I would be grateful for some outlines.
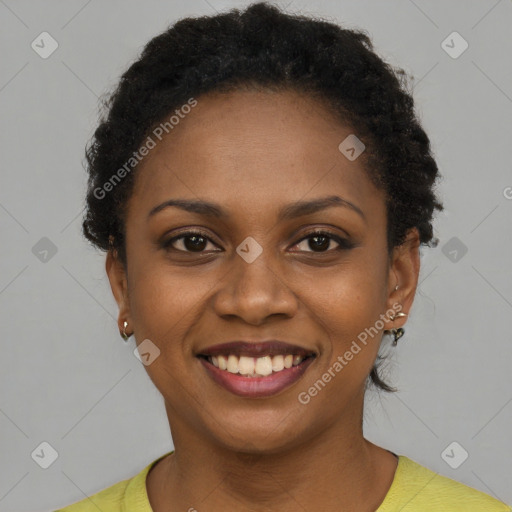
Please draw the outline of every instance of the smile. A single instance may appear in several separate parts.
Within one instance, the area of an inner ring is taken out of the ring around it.
[[[275,347],[272,354],[261,354],[256,357],[252,355],[243,355],[230,353],[211,355],[213,354],[198,354],[197,358],[212,380],[226,390],[238,396],[249,398],[264,398],[274,396],[288,388],[299,380],[316,358],[316,353],[308,353],[302,350],[296,350],[301,353],[276,353]]]

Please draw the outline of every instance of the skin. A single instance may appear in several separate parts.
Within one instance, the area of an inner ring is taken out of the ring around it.
[[[123,267],[113,251],[107,254],[106,271],[118,306],[120,329],[125,318],[138,343],[150,338],[161,354],[145,369],[164,399],[176,453],[161,460],[150,472],[147,479],[148,496],[154,512],[173,510],[224,511],[376,511],[389,489],[398,463],[395,456],[365,439],[361,430],[365,383],[375,361],[382,336],[382,330],[305,406],[296,397],[315,383],[351,345],[358,335],[398,302],[407,314],[413,303],[420,268],[418,231],[412,228],[404,245],[394,248],[391,258],[387,259],[385,194],[374,187],[364,169],[364,154],[350,162],[337,147],[353,131],[331,115],[327,107],[297,92],[238,91],[227,94],[211,93],[198,98],[198,105],[152,150],[139,166],[126,217],[127,268]],[[211,345],[232,340],[281,339],[317,352],[317,357],[301,379],[277,395],[265,398],[243,398],[230,393],[212,380],[194,354]],[[348,207],[331,207],[288,220],[277,221],[278,210],[292,202],[334,195],[341,197],[363,210],[364,218]],[[171,198],[208,200],[219,204],[229,215],[220,219],[169,207],[148,218],[151,209]],[[192,227],[202,229],[210,239],[198,245],[203,254],[191,251],[190,239],[180,239],[166,249],[158,245]],[[333,238],[318,250],[309,236],[314,228],[323,228],[354,243],[354,247],[342,250]],[[236,248],[249,235],[261,245],[263,253],[250,265],[236,253]],[[408,317],[385,321],[383,329],[400,328]]]

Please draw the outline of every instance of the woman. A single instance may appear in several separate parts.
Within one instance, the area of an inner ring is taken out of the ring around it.
[[[107,251],[106,270],[119,310],[119,330],[125,340],[133,335],[149,376],[164,398],[175,450],[158,458],[137,475],[62,510],[69,511],[296,511],[507,511],[510,507],[481,492],[434,473],[403,455],[399,456],[366,440],[361,429],[364,397],[368,384],[393,392],[379,373],[379,347],[399,341],[414,299],[420,266],[419,246],[433,241],[432,213],[443,208],[433,192],[438,170],[430,151],[429,139],[417,121],[402,70],[395,70],[376,55],[366,34],[310,18],[287,15],[262,2],[241,11],[194,19],[184,19],[148,43],[141,56],[123,76],[87,152],[89,179],[84,234],[95,246]]]

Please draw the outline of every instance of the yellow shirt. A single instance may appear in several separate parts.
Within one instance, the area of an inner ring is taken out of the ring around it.
[[[399,461],[392,484],[385,498],[376,512],[512,512],[511,507],[482,492],[431,471],[405,456],[399,456]],[[165,454],[151,463],[133,478],[122,481],[90,497],[55,512],[119,512],[152,512],[146,490],[146,477],[151,467],[168,454]]]

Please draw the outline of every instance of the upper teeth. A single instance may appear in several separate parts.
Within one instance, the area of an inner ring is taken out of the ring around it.
[[[266,376],[272,374],[272,372],[278,372],[299,364],[305,359],[303,356],[289,354],[285,355],[281,355],[257,357],[238,356],[231,354],[228,356],[209,356],[208,359],[213,365],[222,370],[226,370],[231,373],[244,375],[249,377],[262,376]]]

